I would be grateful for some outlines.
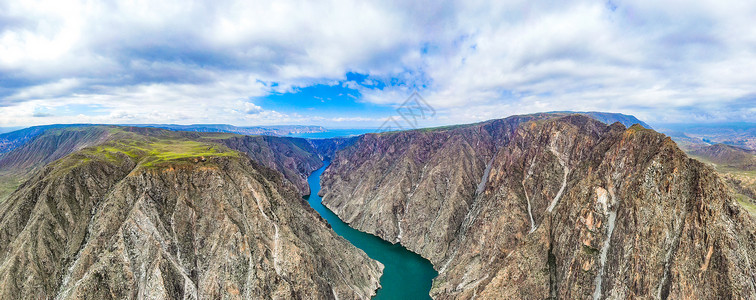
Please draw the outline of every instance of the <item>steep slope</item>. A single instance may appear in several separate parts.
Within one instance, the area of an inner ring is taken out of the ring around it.
[[[355,143],[361,137],[357,136],[353,136],[351,137],[342,137],[319,139],[307,139],[308,143],[311,145],[313,150],[323,159],[329,159],[329,160],[335,156],[335,153]]]
[[[680,298],[684,296],[702,299],[756,298],[754,223],[732,199],[713,170],[685,155],[669,138],[637,125],[627,129],[619,123],[608,126],[582,115],[538,114],[445,129],[409,131],[366,136],[338,153],[323,178],[324,203],[352,226],[405,246],[429,259],[439,271],[431,293],[436,298],[535,298]]]
[[[242,154],[219,145],[184,138],[144,136],[133,132],[128,139],[120,138],[78,151],[48,165],[0,204],[0,299],[122,299],[126,298],[177,299],[367,298],[376,290],[382,267],[329,229],[326,223],[307,205],[293,185],[278,173],[251,160]]]
[[[307,183],[307,177],[314,171],[323,166],[323,162],[319,157],[316,150],[305,139],[264,136],[233,136],[215,141],[230,148],[244,153],[254,160],[283,174],[285,178],[294,184],[303,195],[309,195],[309,186]]]
[[[733,146],[722,144],[716,144],[714,145],[701,147],[690,151],[690,154],[724,167],[734,168],[739,170],[750,171],[756,170],[756,150],[752,150],[744,149]]]
[[[101,126],[85,126],[83,127],[51,128],[37,135],[29,141],[21,146],[0,158],[0,170],[18,169],[23,170],[29,170],[46,164],[85,147],[100,143],[107,139],[110,133],[109,127]]]
[[[697,159],[714,167],[715,169],[724,180],[732,192],[734,198],[747,210],[756,218],[756,151],[723,144],[714,144],[716,145],[694,147],[693,149],[688,150],[688,154]]]
[[[224,144],[233,149],[246,153],[257,162],[284,174],[285,178],[295,184],[302,194],[309,194],[309,188],[306,182],[306,177],[323,164],[315,150],[305,139],[262,136],[244,136],[226,133],[184,132],[177,132],[155,128],[126,127],[116,126],[67,126],[60,128],[55,126],[41,127],[46,130],[38,132],[26,143],[0,157],[0,202],[24,180],[40,167],[64,156],[89,146],[120,138],[129,138],[136,134],[144,137],[157,138],[183,138]]]
[[[57,124],[53,125],[35,126],[0,134],[0,158],[6,153],[11,151],[23,145],[34,138],[50,129],[55,129],[75,127],[91,126],[87,124]]]
[[[24,136],[15,141],[24,140],[23,144],[15,145],[16,148],[0,157],[0,203],[25,180],[29,178],[39,168],[46,164],[85,147],[96,144],[108,139],[110,132],[107,127],[67,126],[60,127],[52,126],[33,127],[27,130],[23,130]]]

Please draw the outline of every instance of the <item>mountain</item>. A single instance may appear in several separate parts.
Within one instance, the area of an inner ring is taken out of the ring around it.
[[[139,124],[135,125],[127,125],[133,127],[142,127],[159,128],[177,131],[212,132],[219,132],[234,133],[244,135],[258,135],[285,136],[298,134],[326,132],[328,130],[320,126],[289,125],[241,127],[223,124],[207,124],[185,125],[163,124]],[[35,126],[0,134],[0,157],[5,153],[23,145],[34,138],[50,129],[56,129],[76,127],[98,126],[95,124],[56,124],[52,125]]]
[[[561,112],[554,112],[551,114],[567,114],[565,115],[576,114],[585,115],[602,122],[608,125],[618,122],[622,124],[627,127],[630,127],[635,124],[638,124],[648,129],[653,129],[651,126],[635,117],[635,116],[618,113],[598,112],[583,112],[563,111]]]
[[[143,127],[150,127],[167,129],[177,131],[215,132],[223,132],[240,134],[245,135],[259,135],[286,136],[296,134],[325,132],[328,130],[321,126],[291,125],[265,126],[240,127],[224,124],[202,124],[186,125],[164,124],[137,124],[128,126]]]
[[[558,113],[517,116],[470,125],[365,135],[336,154],[322,178],[323,203],[353,227],[402,245],[430,260],[438,271],[431,294],[435,299],[494,299],[659,298],[734,299],[756,297],[756,264],[756,226],[751,216],[735,201],[717,173],[706,165],[686,156],[671,139],[641,125],[625,126],[619,123],[608,125],[581,114]]]
[[[0,157],[0,203],[4,199],[39,168],[51,162],[80,149],[107,140],[108,129],[104,127],[85,126],[49,126],[41,128],[34,128],[13,133],[16,141],[24,141],[24,143],[15,144],[13,149]]]
[[[711,145],[720,143],[750,150],[756,150],[756,123],[740,122],[742,123],[727,123],[697,124],[693,123],[689,124],[663,124],[660,132],[670,135],[678,143],[683,142],[692,146],[696,146]]]
[[[299,189],[305,195],[309,194],[309,188],[306,181],[307,176],[323,164],[316,151],[306,139],[265,136],[244,136],[235,134],[221,133],[177,132],[156,128],[148,128],[109,126],[84,125],[80,126],[50,127],[32,136],[23,144],[11,151],[0,157],[0,201],[16,188],[21,181],[38,168],[73,152],[120,136],[123,128],[130,128],[129,130],[152,136],[169,136],[196,139],[223,144],[236,150],[246,153],[255,161],[281,173]]]
[[[33,162],[50,160],[64,150],[72,152],[41,167],[4,201],[0,202],[0,299],[95,299],[156,298],[182,299],[369,298],[375,291],[383,267],[335,233],[302,198],[300,190],[279,172],[215,141],[234,135],[186,133],[147,128],[93,126],[63,129],[58,137],[49,131],[2,159],[14,157],[1,168],[34,166]],[[271,140],[256,146],[269,147],[279,141]],[[60,151],[51,142],[67,146]],[[40,146],[38,156],[31,148]],[[257,157],[275,160],[283,157]]]
[[[23,129],[25,127],[0,127],[0,134],[5,133],[11,132]]]
[[[688,149],[687,153],[696,159],[713,166],[726,183],[731,190],[735,199],[744,207],[756,217],[756,151],[723,144],[716,144],[705,146],[693,146]]]
[[[309,186],[307,182],[307,176],[324,165],[318,154],[318,152],[307,140],[299,138],[278,137],[268,136],[246,136],[234,135],[212,140],[230,148],[246,154],[254,160],[261,163],[270,168],[282,173],[284,177],[294,184],[303,195],[310,195]]]
[[[30,140],[50,129],[87,126],[86,124],[56,124],[54,125],[35,126],[10,132],[0,134],[0,157],[18,147],[24,144]]]
[[[689,153],[695,156],[700,157],[707,161],[730,168],[747,171],[752,171],[756,170],[756,150],[750,150],[724,144],[714,144],[716,145],[704,146],[691,151]]]

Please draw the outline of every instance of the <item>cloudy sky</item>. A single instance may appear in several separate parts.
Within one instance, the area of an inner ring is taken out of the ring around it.
[[[379,126],[415,89],[437,111],[424,125],[466,123],[524,113],[563,110],[597,110],[633,114],[650,123],[756,121],[756,2],[744,0],[680,1],[675,0],[595,1],[385,1],[335,0],[309,1],[287,0],[128,1],[26,0],[0,2],[0,126],[22,126],[56,123],[227,123],[236,125],[299,124],[365,128]]]

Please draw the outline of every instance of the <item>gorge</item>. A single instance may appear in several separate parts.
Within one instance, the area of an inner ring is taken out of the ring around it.
[[[114,126],[85,126],[47,129],[0,157],[0,177],[21,182],[0,196],[0,299],[82,298],[243,298],[394,299],[398,298],[471,299],[536,298],[694,298],[711,299],[756,297],[756,228],[753,217],[740,206],[714,170],[684,154],[671,139],[644,126],[612,122],[611,114],[603,114],[601,121],[583,114],[551,113],[518,116],[465,125],[363,135],[345,138],[311,139],[196,132]]]
[[[322,204],[319,196],[321,175],[330,163],[326,161],[324,166],[313,173],[308,180],[312,194],[305,197],[309,203],[329,224],[335,232],[366,253],[369,257],[378,261],[384,265],[383,274],[380,279],[381,287],[373,299],[430,299],[429,295],[432,279],[439,275],[428,260],[408,250],[399,244],[393,244],[376,236],[365,233],[352,228]]]

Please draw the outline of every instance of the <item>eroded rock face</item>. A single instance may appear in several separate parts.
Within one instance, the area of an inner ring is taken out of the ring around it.
[[[554,297],[562,299],[605,298],[679,298],[720,299],[756,297],[756,242],[753,222],[730,197],[725,187],[712,169],[688,157],[667,137],[639,126],[626,129],[622,124],[606,125],[584,116],[550,117],[546,115],[516,117],[449,129],[404,132],[364,136],[352,146],[340,151],[323,177],[324,203],[352,226],[405,246],[429,259],[439,271],[431,292],[434,298],[517,298],[538,299]]]
[[[296,188],[279,174],[244,157],[209,157],[204,161],[147,168],[123,154],[120,159],[107,161],[81,156],[75,153],[50,165],[22,186],[0,205],[0,299],[117,299],[136,298],[159,299],[210,299],[369,298],[377,288],[382,266],[335,234],[303,200]]]
[[[307,177],[314,171],[324,166],[316,151],[307,140],[299,138],[292,138],[265,136],[235,136],[230,138],[219,140],[216,141],[230,148],[244,153],[254,160],[266,166],[283,174],[285,178],[295,185],[300,192],[304,195],[310,195],[309,186],[307,182]]]

